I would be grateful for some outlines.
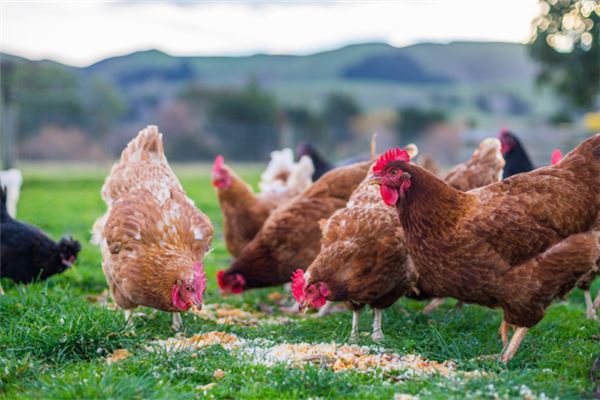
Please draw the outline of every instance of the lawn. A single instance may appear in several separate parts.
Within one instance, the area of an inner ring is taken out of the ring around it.
[[[22,288],[5,279],[1,281],[7,295],[0,298],[0,398],[161,398],[392,398],[397,394],[411,394],[422,398],[592,398],[593,386],[588,375],[593,359],[600,354],[600,323],[585,319],[583,294],[576,289],[565,302],[556,302],[549,308],[544,320],[530,331],[517,355],[507,367],[494,359],[476,359],[480,355],[500,353],[501,345],[497,332],[501,319],[501,312],[470,305],[457,310],[450,301],[428,317],[420,314],[424,304],[403,299],[385,312],[383,326],[386,337],[382,345],[386,352],[419,354],[434,361],[453,360],[461,371],[484,371],[484,375],[469,377],[458,374],[450,378],[439,376],[414,377],[390,374],[350,372],[335,372],[317,363],[298,368],[281,364],[265,366],[216,345],[192,352],[147,351],[146,346],[153,340],[173,337],[170,314],[141,309],[147,316],[134,317],[135,331],[129,328],[120,312],[89,300],[108,288],[101,270],[99,249],[88,243],[92,224],[105,208],[98,194],[108,167],[95,169],[30,166],[24,169],[25,178],[18,209],[19,219],[38,225],[56,238],[67,232],[82,241],[83,249],[75,266],[62,275]],[[188,313],[183,316],[185,336],[213,331],[230,332],[246,340],[268,343],[296,343],[347,342],[352,321],[349,312],[340,312],[323,318],[293,317],[289,323],[253,326],[221,325]],[[205,261],[209,281],[205,303],[225,302],[248,311],[259,311],[259,304],[274,305],[270,292],[286,292],[281,288],[259,290],[224,299],[220,296],[214,279],[216,271],[226,266],[230,259],[222,239],[220,210],[205,165],[175,168],[188,194],[213,221],[216,232],[213,250]],[[105,359],[116,349],[127,349],[133,356],[109,365]],[[258,179],[258,168],[245,167],[242,175],[255,185]],[[370,312],[364,312],[360,331],[369,332],[372,317]],[[365,335],[359,344],[369,346],[374,343]],[[225,373],[220,380],[213,375],[219,368]],[[207,389],[201,387],[215,383]]]

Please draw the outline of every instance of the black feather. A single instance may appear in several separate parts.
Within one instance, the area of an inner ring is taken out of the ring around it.
[[[0,189],[1,212],[2,218],[0,222],[0,276],[10,278],[18,283],[26,283],[31,282],[37,278],[44,280],[53,275],[62,272],[67,269],[76,258],[81,248],[80,243],[72,238],[64,238],[58,243],[54,242],[50,237],[37,227],[12,219],[6,211],[6,188]]]

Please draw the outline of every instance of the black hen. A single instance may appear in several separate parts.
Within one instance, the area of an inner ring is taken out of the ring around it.
[[[331,170],[338,167],[347,166],[366,161],[368,161],[371,157],[369,153],[356,155],[339,161],[335,163],[328,162],[317,150],[313,145],[303,141],[298,143],[296,150],[296,156],[298,160],[305,155],[311,159],[315,168],[312,178],[313,182],[317,181],[322,175]]]
[[[57,244],[37,227],[14,220],[7,212],[6,203],[6,188],[0,188],[0,277],[10,278],[17,283],[28,283],[38,278],[44,280],[53,275],[64,271],[73,264],[81,248],[80,243],[72,238],[63,238]],[[2,291],[0,286],[0,295]]]
[[[505,129],[500,132],[499,139],[501,143],[501,151],[505,160],[505,165],[503,171],[503,179],[504,179],[516,174],[532,171],[534,168],[532,163],[529,157],[521,143],[515,135],[506,129]]]
[[[324,159],[321,154],[317,151],[315,147],[308,143],[304,142],[299,142],[296,148],[296,155],[298,159],[305,155],[309,157],[312,161],[315,168],[312,178],[313,182],[317,181],[320,177],[330,170],[336,167]]]

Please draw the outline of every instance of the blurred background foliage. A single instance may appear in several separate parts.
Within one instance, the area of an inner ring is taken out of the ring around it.
[[[595,130],[593,114],[599,110],[600,70],[600,5],[594,0],[541,0],[541,13],[533,22],[530,44],[475,42],[425,43],[399,48],[380,43],[362,43],[307,56],[258,55],[243,57],[175,57],[153,49],[110,58],[81,69],[47,60],[34,61],[7,54],[1,55],[2,116],[3,146],[13,148],[11,155],[21,160],[112,160],[132,136],[146,124],[158,124],[164,133],[169,158],[180,161],[211,160],[217,153],[239,161],[265,160],[271,150],[306,140],[334,159],[365,151],[371,134],[378,131],[380,147],[415,142],[445,163],[458,159],[482,137],[496,135],[500,128],[509,127],[533,143],[557,134],[566,147]],[[542,162],[550,150],[536,145],[533,156]],[[13,134],[13,144],[5,136]],[[10,157],[4,150],[3,160]]]
[[[539,83],[553,86],[557,94],[565,99],[571,106],[583,109],[591,107],[597,104],[597,98],[600,87],[600,14],[598,10],[600,6],[597,1],[583,0],[542,0],[541,5],[541,13],[533,22],[534,32],[529,47],[530,53],[534,60],[538,61],[541,68],[537,78]]]

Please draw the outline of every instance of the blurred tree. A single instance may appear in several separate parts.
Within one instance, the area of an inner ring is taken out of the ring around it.
[[[397,119],[396,128],[401,142],[406,143],[414,141],[422,133],[433,124],[443,122],[447,120],[447,116],[445,112],[441,110],[432,109],[432,110],[423,109],[412,106],[399,109],[397,113]]]
[[[125,112],[125,104],[120,95],[109,81],[95,77],[87,78],[76,70],[48,62],[36,62],[8,57],[1,62],[2,84],[2,97],[3,131],[15,133],[13,142],[15,146],[27,145],[31,147],[31,139],[35,140],[45,128],[53,127],[52,135],[46,135],[47,141],[60,136],[59,130],[64,129],[63,136],[67,137],[69,133],[67,128],[78,128],[77,137],[81,139],[80,143],[87,143],[87,138],[94,138],[97,142],[105,139],[106,135]],[[38,158],[55,157],[57,153],[53,153],[47,146],[41,146],[34,152],[29,152],[28,156]],[[84,153],[80,152],[81,158],[88,158]],[[17,153],[13,148],[11,154]]]
[[[330,140],[331,139],[326,128],[325,121],[316,113],[305,107],[299,106],[285,108],[285,113],[287,120],[293,128],[294,132],[294,143],[303,140],[313,144],[315,146],[322,148],[326,148],[331,145]]]
[[[218,93],[209,107],[209,116],[210,126],[223,140],[223,147],[231,149],[232,157],[241,160],[258,160],[267,158],[270,151],[278,147],[277,108],[274,98],[268,93],[261,90],[256,81],[252,80],[242,91],[229,90]]]
[[[571,114],[568,110],[564,109],[560,109],[552,113],[549,117],[549,121],[552,125],[557,126],[559,126],[563,124],[570,124],[573,122],[573,118]]]
[[[361,111],[360,107],[352,96],[342,93],[333,92],[328,95],[326,99],[323,111],[323,117],[333,134],[333,138],[337,141],[346,141],[352,138],[350,131],[350,123],[352,118],[359,115]]]
[[[16,135],[16,128],[15,124],[17,111],[15,101],[14,89],[11,84],[14,80],[15,68],[16,66],[14,62],[3,60],[0,61],[0,111],[1,121],[0,129],[2,150],[0,156],[2,159],[2,169],[7,169],[12,168],[14,163]]]
[[[264,160],[268,157],[269,152],[278,147],[277,106],[274,98],[258,86],[257,82],[252,80],[242,89],[213,89],[197,86],[186,88],[179,97],[188,104],[202,118],[207,120],[206,129],[219,140],[221,151],[227,156],[239,160]]]
[[[57,66],[31,62],[19,63],[12,84],[16,100],[19,108],[18,128],[19,135],[18,139],[22,140],[29,136],[37,134],[41,126],[46,124],[83,126],[86,115],[86,111],[82,99],[79,83],[79,76],[75,73]]]
[[[197,134],[186,134],[173,137],[169,136],[168,140],[165,140],[166,148],[169,158],[175,161],[188,161],[209,160],[214,157],[214,152],[204,136]]]
[[[600,88],[600,3],[596,0],[540,0],[541,14],[533,20],[534,31],[529,44],[529,50],[532,57],[540,63],[541,69],[538,75],[538,83],[554,87],[558,94],[566,98],[573,107],[580,108],[589,108],[595,104]]]
[[[125,114],[126,110],[126,104],[112,84],[102,78],[92,77],[86,86],[84,95],[86,112],[86,124],[92,136],[97,138],[104,137],[109,133],[115,122]]]
[[[6,96],[10,95],[11,101],[19,111],[15,122],[18,142],[23,142],[30,137],[37,135],[44,126],[78,127],[85,130],[84,135],[101,138],[125,112],[125,105],[119,94],[108,81],[93,77],[87,79],[79,73],[61,66],[37,62],[30,62],[19,60],[2,60],[2,86],[3,100],[6,101]]]

